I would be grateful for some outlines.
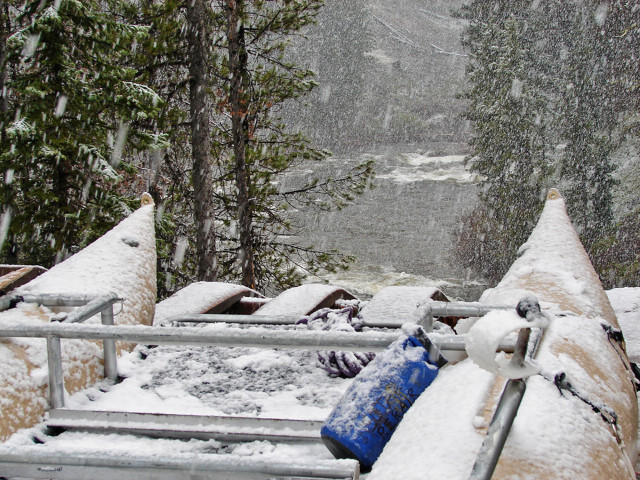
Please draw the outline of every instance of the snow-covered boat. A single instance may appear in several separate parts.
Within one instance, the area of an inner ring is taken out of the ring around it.
[[[317,349],[380,352],[400,335],[398,327],[408,321],[430,326],[440,303],[440,317],[454,321],[469,309],[483,314],[497,304],[508,307],[493,310],[480,319],[462,319],[456,328],[467,336],[433,332],[433,341],[456,351],[466,338],[470,358],[455,362],[453,357],[408,411],[366,480],[484,478],[473,473],[507,377],[527,376],[525,394],[492,478],[634,479],[638,417],[633,376],[619,336],[616,317],[569,220],[559,193],[552,189],[538,226],[501,283],[483,295],[481,303],[458,305],[455,313],[437,289],[390,287],[363,304],[361,321],[370,331],[356,332],[341,323],[339,331],[313,331],[300,324],[300,317],[325,305],[334,309],[324,316],[337,318],[346,306],[359,304],[345,291],[324,285],[309,285],[288,290],[270,301],[241,286],[218,283],[196,283],[158,304],[153,318],[155,257],[152,253],[153,206],[144,206],[92,247],[21,288],[20,294],[101,294],[107,290],[131,301],[116,318],[118,324],[152,323],[151,327],[58,328],[53,335],[107,335],[107,329],[142,346],[123,360],[127,370],[123,383],[72,396],[70,408],[53,407],[46,423],[13,436],[0,447],[0,476],[39,478],[112,478],[121,474],[130,478],[284,478],[359,478],[359,465],[354,460],[333,460],[320,441],[320,424],[351,380],[329,378],[314,362]],[[27,402],[27,390],[19,390],[16,406],[8,415],[31,417],[16,428],[34,423],[48,406],[45,394],[47,353],[42,339],[25,338],[9,324],[6,335],[21,336],[0,343],[0,356],[22,375],[10,385],[14,389],[23,379],[37,395]],[[513,346],[514,332],[529,326],[539,333],[545,325],[536,356],[515,367],[496,347]],[[72,369],[81,366],[101,376],[100,348],[78,336],[65,337]],[[47,322],[60,313],[23,303],[0,314],[0,328],[18,314],[21,322]],[[513,307],[525,296],[538,298],[544,313],[527,320],[520,317]],[[101,270],[105,257],[129,266],[131,277],[115,278]],[[73,375],[66,377],[67,391],[75,391]],[[61,435],[49,435],[49,428],[66,430]],[[268,387],[266,391],[254,391],[255,382]],[[137,249],[141,251],[130,258],[122,255]],[[94,379],[80,376],[85,386]],[[42,319],[28,320],[35,311]]]
[[[14,307],[0,312],[0,319],[25,325],[35,325],[64,320],[72,309],[59,306],[86,304],[103,296],[123,300],[115,305],[115,323],[119,325],[152,324],[156,299],[156,260],[153,199],[146,193],[141,200],[141,207],[106,234],[79,252],[2,298],[3,302]],[[40,421],[48,407],[47,343],[42,338],[4,338],[0,342],[0,442],[19,429],[31,426]],[[103,355],[101,342],[76,339],[62,342],[62,362],[67,393],[74,393],[103,378]],[[117,349],[128,348],[122,343]],[[87,322],[100,321],[98,317]]]
[[[483,294],[480,302],[514,306],[524,297],[533,295],[540,301],[546,325],[535,358],[519,372],[526,377],[526,389],[491,479],[635,479],[638,414],[634,377],[622,343],[617,320],[598,278],[572,226],[559,191],[551,189],[539,222],[526,243],[521,247],[518,258],[498,285]],[[495,311],[475,321],[462,322],[457,329],[467,331],[467,348],[471,357],[446,367],[407,413],[366,480],[454,479],[483,478],[474,474],[489,424],[506,381],[505,375],[518,378],[518,371],[510,372],[505,354],[495,353],[495,346],[500,339],[526,326],[514,310]]]

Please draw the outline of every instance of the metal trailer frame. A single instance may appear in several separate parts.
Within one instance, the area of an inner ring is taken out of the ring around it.
[[[319,437],[319,428],[314,421],[227,417],[172,415],[114,412],[81,412],[64,409],[64,384],[60,343],[62,338],[103,340],[105,377],[114,381],[118,376],[115,342],[119,340],[142,344],[153,344],[277,348],[314,350],[381,351],[400,337],[398,333],[385,331],[343,332],[230,327],[223,330],[211,332],[206,328],[187,327],[115,326],[113,319],[113,304],[123,301],[115,293],[92,296],[24,295],[0,298],[0,312],[23,302],[36,303],[47,306],[79,306],[76,310],[60,317],[60,323],[29,325],[0,321],[0,337],[41,337],[47,340],[51,410],[49,425],[54,427],[101,431],[109,428],[135,434],[179,438],[224,438],[242,440],[261,438],[284,441],[316,441]],[[239,461],[236,457],[221,455],[176,455],[166,459],[137,455],[123,457],[101,453],[61,455],[46,453],[36,447],[7,447],[0,444],[0,475],[36,478],[107,479],[126,471],[130,479],[190,479],[194,478],[255,479],[359,479],[359,463],[351,460],[328,460],[306,464],[276,464],[262,460]],[[427,330],[431,329],[435,316],[481,316],[496,308],[513,308],[501,306],[493,307],[475,303],[428,302],[419,323]],[[218,322],[261,325],[293,325],[298,320],[291,317],[201,314],[171,317],[172,322]],[[429,340],[442,351],[464,351],[464,336],[433,334]],[[80,322],[101,313],[102,325],[85,325]],[[504,344],[499,347],[508,352],[514,352],[514,344]],[[398,323],[385,325],[378,323],[368,326],[398,328]]]
[[[113,454],[94,452],[70,455],[66,453],[56,453],[44,452],[38,447],[29,447],[13,448],[0,446],[0,475],[8,477],[51,479],[96,480],[112,480],[126,474],[127,480],[202,480],[206,479],[229,480],[321,480],[359,480],[359,463],[354,460],[316,460],[312,465],[299,462],[271,462],[250,457],[241,457],[236,455],[194,454],[173,455],[169,457],[160,457],[156,455],[132,454]]]

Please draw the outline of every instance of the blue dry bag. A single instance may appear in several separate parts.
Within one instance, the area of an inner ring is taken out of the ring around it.
[[[430,385],[437,375],[438,371],[446,362],[421,328],[417,328],[414,334],[393,343],[360,372],[324,423],[321,432],[323,442],[336,458],[352,458],[359,461],[363,470],[369,470],[384,448],[405,413],[424,390]]]

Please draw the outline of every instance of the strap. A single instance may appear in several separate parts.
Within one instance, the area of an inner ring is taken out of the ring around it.
[[[9,308],[10,309],[17,307],[18,304],[24,301],[24,299],[22,295],[18,295],[14,296],[10,299]]]
[[[568,392],[586,404],[608,424],[611,426],[614,434],[618,443],[622,442],[618,429],[618,418],[616,413],[610,408],[605,405],[595,403],[591,401],[583,394],[576,389],[569,381],[565,372],[560,372],[556,374],[551,379],[551,375],[541,372],[540,375],[547,380],[552,382],[558,389],[561,395],[564,396],[564,391]]]
[[[626,345],[622,330],[613,328],[611,325],[604,323],[600,324],[607,335],[607,337],[610,343],[620,358],[625,369],[633,374],[633,378],[631,378],[634,388],[636,392],[640,391],[640,371],[638,370],[638,366],[628,361],[628,358],[621,353],[621,350],[626,353]]]

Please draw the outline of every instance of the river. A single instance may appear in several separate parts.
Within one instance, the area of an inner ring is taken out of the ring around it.
[[[357,260],[348,271],[324,275],[319,280],[344,287],[361,297],[367,298],[388,285],[420,285],[437,286],[452,299],[476,300],[486,285],[471,278],[466,270],[455,264],[450,255],[453,233],[462,214],[473,207],[477,199],[475,179],[464,167],[462,155],[437,156],[427,153],[385,153],[381,154],[331,158],[321,166],[336,176],[366,158],[374,158],[376,167],[376,177],[373,188],[368,190],[353,203],[340,211],[328,212],[292,212],[294,219],[304,225],[296,240],[323,249],[336,249],[343,253],[355,255]],[[286,182],[297,182],[301,177],[314,173],[308,164],[293,171]]]

